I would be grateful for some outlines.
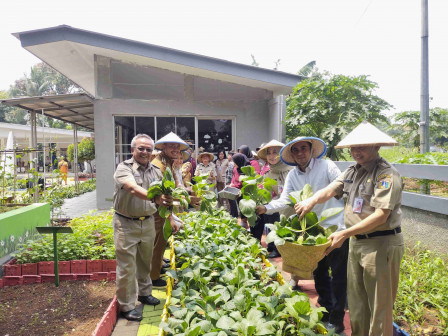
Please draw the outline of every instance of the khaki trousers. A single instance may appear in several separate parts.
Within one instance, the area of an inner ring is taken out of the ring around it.
[[[152,255],[155,236],[154,220],[153,216],[143,221],[127,219],[114,213],[113,221],[114,237],[117,264],[116,269],[116,284],[117,288],[116,293],[121,311],[128,311],[134,309],[136,304],[137,292],[139,296],[144,296],[151,295],[152,291],[152,283],[149,275],[151,266],[150,262]]]
[[[393,336],[393,308],[398,286],[400,264],[404,253],[404,243],[402,234],[383,236],[359,240],[351,237],[348,262],[348,300],[352,332],[352,336]]]
[[[163,227],[165,220],[164,218],[160,217],[158,213],[154,213],[155,231],[155,238],[152,259],[147,259],[151,261],[151,270],[150,274],[151,280],[156,280],[160,278],[160,273],[162,266],[163,260],[163,256],[166,248],[167,242],[164,238],[163,233]]]

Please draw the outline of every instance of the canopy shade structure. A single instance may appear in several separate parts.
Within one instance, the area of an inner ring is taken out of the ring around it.
[[[44,115],[69,123],[77,125],[89,129],[94,130],[94,118],[93,99],[85,93],[77,93],[73,94],[46,96],[17,98],[1,100],[2,104],[21,108],[31,112],[32,111],[42,114],[42,110]]]

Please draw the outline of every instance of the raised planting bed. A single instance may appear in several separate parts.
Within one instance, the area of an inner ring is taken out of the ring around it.
[[[39,236],[35,228],[37,226],[46,226],[50,221],[50,205],[47,203],[35,203],[4,213],[0,214],[0,258],[5,256],[17,250],[19,245],[27,240],[32,240]]]
[[[117,317],[117,303],[114,299],[115,291],[115,282],[72,281],[70,282],[61,282],[59,287],[55,287],[54,283],[39,283],[25,286],[13,287],[4,287],[0,289],[0,328],[2,335],[72,335],[76,336],[97,335],[105,336],[110,334]]]
[[[227,334],[255,335],[260,334],[268,335],[305,333],[319,335],[327,332],[321,320],[323,308],[312,308],[307,294],[291,290],[289,286],[280,281],[277,270],[263,263],[262,256],[266,253],[257,240],[248,235],[226,212],[215,211],[213,216],[200,212],[184,214],[182,217],[185,223],[184,232],[177,235],[173,247],[176,258],[171,262],[177,268],[167,271],[167,276],[173,279],[173,288],[166,305],[166,309],[160,327],[166,335],[190,334],[201,335],[208,332]],[[327,335],[334,334],[330,330]]]

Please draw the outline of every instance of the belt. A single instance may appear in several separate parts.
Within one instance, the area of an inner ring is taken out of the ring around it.
[[[390,230],[380,231],[372,232],[374,233],[355,235],[356,240],[357,239],[365,239],[380,236],[385,236],[394,234],[401,233],[401,227],[397,227],[397,228]]]
[[[142,221],[151,217],[152,215],[147,216],[135,217],[129,217],[121,214],[117,212],[114,213],[117,214],[117,215],[127,219],[133,220],[137,220]]]

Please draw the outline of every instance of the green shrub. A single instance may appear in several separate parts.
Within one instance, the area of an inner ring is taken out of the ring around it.
[[[73,219],[70,224],[73,230],[73,234],[58,234],[58,254],[61,261],[68,260],[91,259],[89,260],[104,259],[115,259],[115,249],[114,245],[112,221],[113,211],[106,212],[87,215]],[[33,263],[41,261],[53,261],[53,240],[52,235],[43,235],[40,239],[33,241],[30,240],[23,244],[18,252],[15,256],[19,264],[26,263]]]
[[[407,249],[405,255],[401,264],[400,273],[399,287],[395,304],[395,320],[400,324],[408,324],[412,335],[422,333],[421,327],[425,325],[428,315],[436,315],[440,321],[432,326],[439,329],[437,334],[444,335],[448,335],[448,269],[447,265],[448,257],[422,248],[418,245],[411,249]],[[432,327],[428,325],[425,327]]]

